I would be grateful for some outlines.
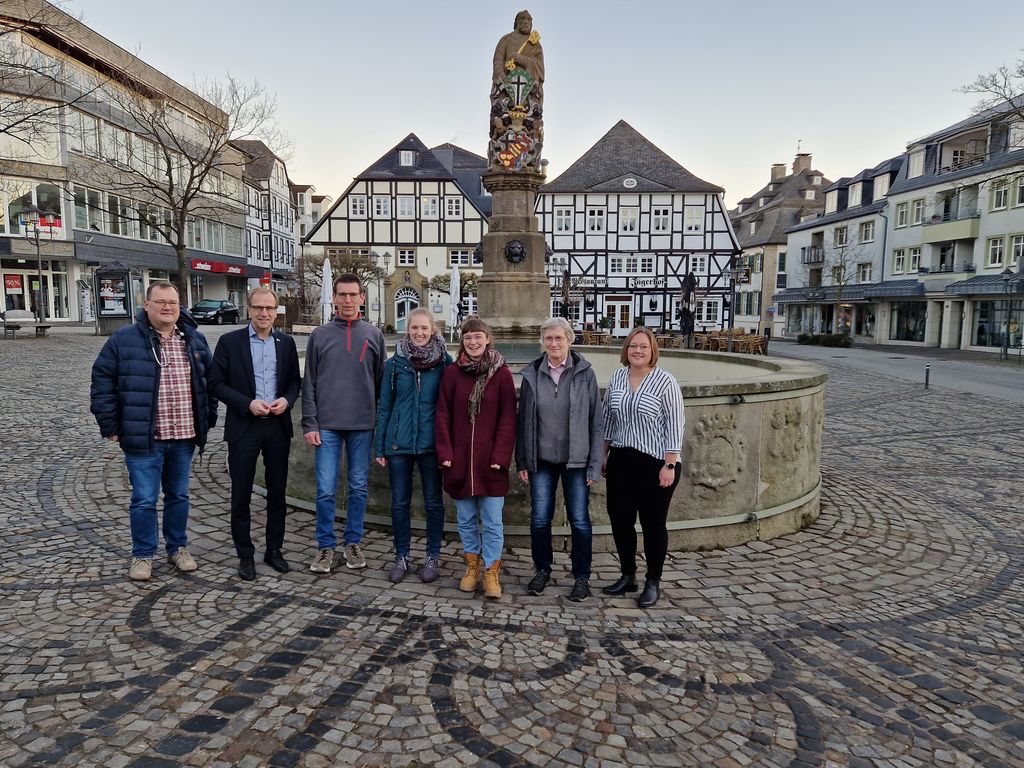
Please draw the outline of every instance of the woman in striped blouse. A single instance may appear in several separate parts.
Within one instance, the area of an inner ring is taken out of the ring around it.
[[[639,326],[629,334],[624,343],[620,358],[623,367],[612,374],[604,401],[605,455],[602,473],[607,478],[607,506],[622,575],[619,580],[603,589],[604,594],[619,595],[637,591],[636,570],[637,540],[635,526],[638,516],[642,528],[647,569],[645,588],[636,602],[644,609],[655,605],[660,597],[660,582],[668,545],[667,512],[681,473],[680,462],[684,424],[684,405],[678,383],[672,374],[657,367],[659,349],[653,332]]]

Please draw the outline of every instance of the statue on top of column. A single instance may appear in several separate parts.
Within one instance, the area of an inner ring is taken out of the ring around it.
[[[539,32],[533,29],[532,16],[525,10],[517,14],[513,30],[499,40],[495,50],[492,75],[489,156],[491,169],[512,171],[529,170],[539,173],[543,140],[543,103],[544,61]]]

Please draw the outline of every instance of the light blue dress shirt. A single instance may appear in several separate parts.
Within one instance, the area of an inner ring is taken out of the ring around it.
[[[266,340],[260,338],[251,322],[249,328],[249,340],[255,380],[255,398],[271,404],[277,397],[277,375],[276,342],[272,333]]]

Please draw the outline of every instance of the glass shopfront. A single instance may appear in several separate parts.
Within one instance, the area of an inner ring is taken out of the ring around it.
[[[39,264],[33,259],[8,258],[0,260],[0,268],[4,281],[4,310],[17,309],[25,309],[36,313],[40,290]],[[67,263],[64,259],[42,260],[42,275],[41,294],[46,318],[51,319],[70,319],[68,273]]]
[[[1022,310],[1020,301],[1013,302],[1012,311],[1008,314],[1008,303],[1006,299],[1001,300],[979,301],[974,302],[974,316],[972,326],[972,345],[977,346],[1001,348],[1007,341],[1007,332],[1009,346],[1014,346],[1021,342],[1022,334]]]
[[[889,339],[895,341],[923,342],[925,338],[925,332],[927,313],[927,303],[922,301],[907,301],[905,302],[893,302],[891,306],[891,319],[889,331]]]
[[[856,336],[865,337],[872,337],[874,334],[876,319],[877,305],[873,303],[859,305],[857,308],[854,332]]]

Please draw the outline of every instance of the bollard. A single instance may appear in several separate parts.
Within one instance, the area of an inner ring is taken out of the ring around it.
[[[926,363],[925,376],[925,380],[924,385],[925,389],[929,389],[930,367],[930,363]]]

